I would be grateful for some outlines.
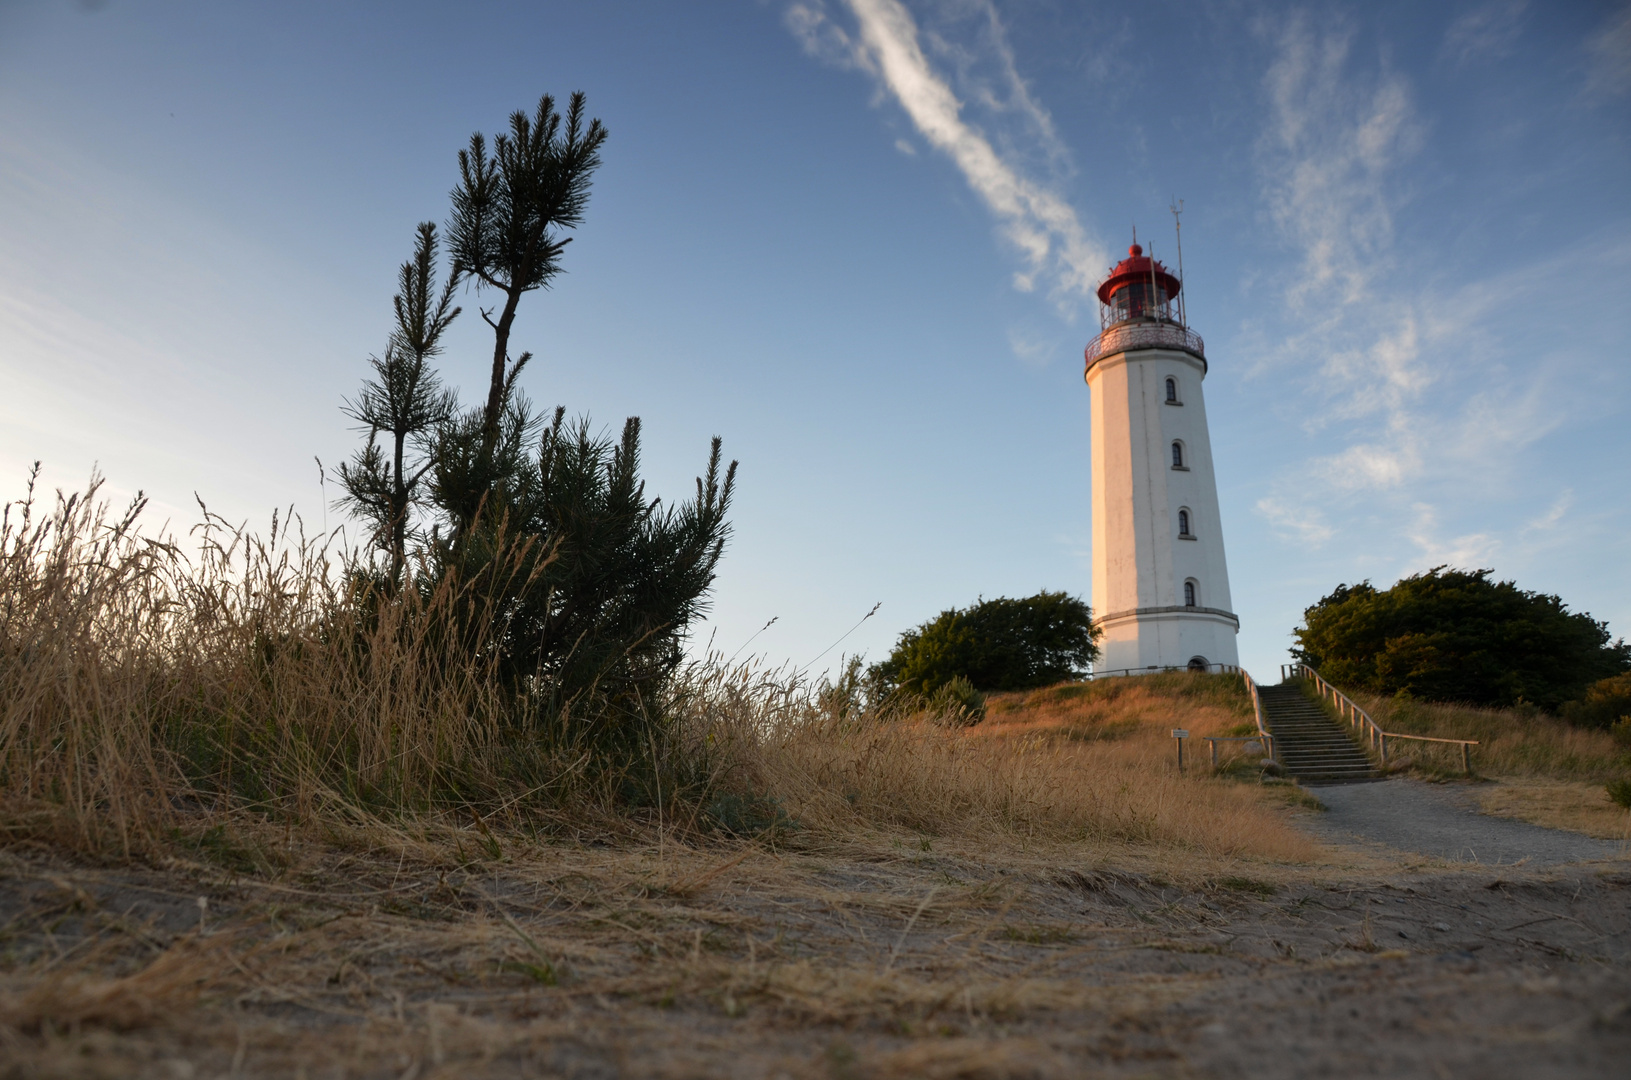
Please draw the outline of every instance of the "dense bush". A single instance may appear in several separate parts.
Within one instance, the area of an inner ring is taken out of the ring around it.
[[[1563,717],[1582,727],[1613,730],[1619,727],[1631,727],[1631,672],[1601,680],[1591,685],[1585,693],[1582,700],[1567,703],[1563,708]]]
[[[1002,691],[1041,687],[1081,676],[1098,654],[1090,607],[1064,592],[1042,592],[1028,598],[982,600],[966,609],[949,609],[930,621],[902,634],[890,656],[872,669],[874,680],[891,689],[931,697],[960,677],[977,691]]]
[[[559,409],[541,434],[536,453],[522,456],[506,470],[502,501],[495,495],[483,516],[437,544],[432,553],[433,580],[447,578],[481,585],[473,593],[504,612],[495,646],[501,675],[528,689],[535,714],[558,718],[570,711],[569,736],[603,745],[640,738],[638,712],[658,697],[662,684],[681,662],[683,634],[704,607],[729,530],[725,518],[734,486],[735,465],[722,469],[720,439],[714,438],[704,477],[698,478],[695,499],[662,504],[646,496],[639,475],[639,420],[630,417],[618,443],[594,434],[586,420],[567,426]],[[478,443],[466,449],[479,456]]]
[[[1622,640],[1611,642],[1607,624],[1570,610],[1559,597],[1519,589],[1514,583],[1490,581],[1490,570],[1464,571],[1441,567],[1403,579],[1387,590],[1377,590],[1368,581],[1339,587],[1304,612],[1304,624],[1296,629],[1294,655],[1340,686],[1389,695],[1403,693],[1424,700],[1507,706],[1524,702],[1553,712],[1597,681],[1631,669],[1631,650]]]

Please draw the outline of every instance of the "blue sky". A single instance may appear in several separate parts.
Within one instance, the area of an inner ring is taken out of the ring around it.
[[[459,146],[547,93],[582,91],[611,132],[591,204],[556,288],[524,302],[513,346],[537,352],[525,389],[613,429],[629,414],[644,418],[651,492],[683,497],[717,432],[742,464],[734,533],[703,638],[731,653],[774,616],[748,651],[801,667],[882,602],[838,650],[883,654],[900,630],[975,597],[1090,588],[1087,403],[1080,352],[1098,325],[1090,288],[1137,228],[1162,259],[1173,256],[1170,198],[1182,198],[1189,320],[1208,342],[1207,397],[1243,662],[1272,677],[1303,609],[1341,581],[1390,581],[1433,565],[1485,566],[1631,632],[1631,300],[1631,6],[1602,3],[1144,3],[804,0],[798,2],[351,4],[0,0],[0,493],[15,498],[35,458],[52,485],[75,486],[98,464],[115,496],[145,489],[157,523],[191,523],[194,493],[228,516],[258,522],[292,504],[313,530],[340,525],[317,480],[356,444],[338,407],[384,342],[395,275],[418,221],[444,219]],[[491,350],[468,296],[443,373],[475,400]]]

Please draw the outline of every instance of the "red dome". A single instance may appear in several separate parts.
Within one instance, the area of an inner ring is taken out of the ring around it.
[[[1152,273],[1160,291],[1164,292],[1167,300],[1175,298],[1181,287],[1180,281],[1168,271],[1164,265],[1144,255],[1142,247],[1135,242],[1129,249],[1128,257],[1116,265],[1096,291],[1101,303],[1109,304],[1111,296],[1122,289],[1135,283],[1147,285],[1151,282]]]

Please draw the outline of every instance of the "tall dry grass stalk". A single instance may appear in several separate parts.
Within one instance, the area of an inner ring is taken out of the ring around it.
[[[858,830],[1156,843],[1297,859],[1312,851],[1249,786],[1174,770],[1166,728],[1182,723],[1202,735],[1240,725],[1247,708],[1237,686],[1204,676],[1153,677],[993,698],[988,722],[969,729],[940,714],[869,708],[831,686],[710,658],[687,667],[648,708],[645,744],[628,760],[599,760],[529,710],[528,695],[547,688],[501,684],[484,644],[500,616],[448,584],[381,591],[363,567],[275,519],[269,539],[258,539],[206,513],[189,546],[141,535],[140,501],[114,516],[92,487],[82,495],[61,495],[43,516],[33,497],[7,507],[0,535],[0,836],[45,838],[92,852],[153,853],[236,815],[306,823],[469,822],[470,814],[543,824],[648,820],[667,828],[843,837]]]
[[[514,794],[516,778],[539,773],[502,736],[506,703],[486,662],[463,647],[450,612],[463,598],[447,587],[386,598],[359,584],[361,571],[274,517],[270,539],[256,539],[206,511],[189,552],[173,538],[145,538],[138,528],[141,500],[116,516],[98,498],[97,481],[84,494],[64,495],[42,516],[31,483],[27,500],[8,506],[0,530],[0,786],[7,804],[4,827],[13,833],[44,828],[59,839],[90,848],[149,849],[180,822],[202,810],[251,806],[309,817],[324,807],[431,806],[456,793],[475,800]]]

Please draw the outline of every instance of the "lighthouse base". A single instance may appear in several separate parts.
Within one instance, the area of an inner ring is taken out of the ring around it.
[[[1239,621],[1233,613],[1220,609],[1193,607],[1158,607],[1111,613],[1094,621],[1101,630],[1100,659],[1094,666],[1097,674],[1134,673],[1174,669],[1211,667],[1217,665],[1238,666],[1237,636]]]

